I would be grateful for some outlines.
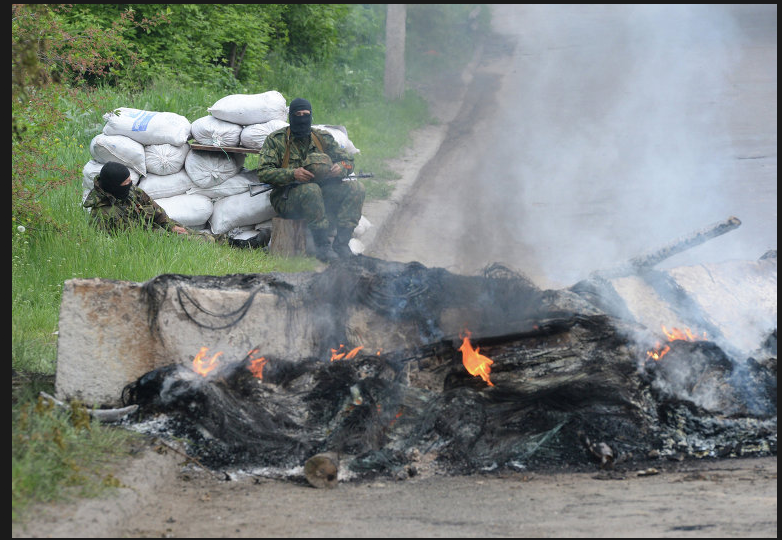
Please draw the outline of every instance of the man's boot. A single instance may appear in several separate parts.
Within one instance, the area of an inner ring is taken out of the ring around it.
[[[333,250],[340,258],[347,258],[354,255],[349,245],[349,241],[351,240],[353,232],[353,228],[338,228],[333,244]]]
[[[313,240],[315,247],[315,255],[320,261],[328,263],[339,259],[339,257],[332,248],[332,243],[330,239],[328,229],[319,229],[315,230],[311,229]]]

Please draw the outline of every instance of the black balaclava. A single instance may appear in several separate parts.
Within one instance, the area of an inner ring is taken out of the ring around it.
[[[102,168],[99,174],[99,183],[101,188],[108,193],[112,194],[118,199],[123,200],[127,198],[131,188],[132,182],[124,186],[120,185],[130,176],[130,171],[126,166],[116,162],[108,162]]]
[[[291,103],[289,107],[289,122],[292,135],[297,138],[304,138],[309,136],[311,132],[312,118],[312,113],[304,116],[295,116],[294,113],[298,111],[305,110],[313,111],[311,105],[308,100],[301,98],[295,98]]]

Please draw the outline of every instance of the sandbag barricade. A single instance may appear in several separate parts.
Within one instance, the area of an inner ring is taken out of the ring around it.
[[[191,229],[242,238],[256,230],[268,228],[276,214],[269,201],[269,192],[251,196],[250,186],[258,182],[257,172],[243,167],[246,157],[245,153],[193,150],[188,141],[216,147],[238,147],[259,151],[268,135],[287,126],[288,107],[282,94],[275,90],[258,94],[238,94],[226,96],[207,109],[209,114],[192,122],[178,114],[121,107],[104,115],[105,125],[101,133],[94,138],[90,146],[91,159],[83,168],[82,202],[86,199],[102,166],[109,161],[117,161],[126,165],[131,172],[132,181],[161,206],[171,218]],[[360,152],[350,140],[344,127],[332,125],[315,125],[331,134],[344,150],[352,155]],[[370,224],[363,216],[351,245],[354,252],[363,252],[363,247],[357,239]]]

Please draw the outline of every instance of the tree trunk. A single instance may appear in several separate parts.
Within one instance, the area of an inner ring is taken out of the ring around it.
[[[384,92],[386,99],[393,100],[401,98],[404,92],[405,84],[405,34],[406,4],[389,4],[387,8],[386,33],[386,50],[385,65]]]
[[[242,47],[238,57],[238,59],[232,60],[232,65],[234,77],[238,78],[238,74],[240,70],[243,59],[247,48],[247,44],[244,44]]]

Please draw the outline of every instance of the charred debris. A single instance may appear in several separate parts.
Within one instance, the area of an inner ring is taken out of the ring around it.
[[[274,358],[251,354],[239,361],[219,363],[206,375],[199,374],[190,365],[174,364],[147,373],[123,389],[123,404],[139,406],[133,424],[162,418],[161,431],[188,441],[188,452],[209,468],[294,468],[325,452],[335,455],[354,476],[388,475],[405,479],[428,467],[450,475],[506,469],[527,470],[573,467],[611,468],[656,456],[666,459],[776,455],[776,329],[751,358],[732,358],[711,340],[669,340],[664,356],[654,360],[647,344],[637,342],[638,325],[627,318],[620,299],[606,281],[596,277],[562,291],[540,290],[523,276],[495,263],[480,276],[466,277],[412,263],[392,263],[363,256],[333,265],[316,276],[305,292],[315,308],[331,315],[322,330],[324,355],[311,358]],[[356,304],[372,310],[391,323],[403,321],[419,335],[395,350],[379,351],[350,342],[346,316]],[[471,374],[465,367],[466,343],[490,363],[484,365],[486,378]],[[464,328],[459,334],[447,333],[438,321],[450,309],[464,316]],[[218,287],[239,277],[204,277]],[[335,344],[345,344],[351,355],[333,355]],[[180,276],[160,276],[168,280],[197,279]],[[280,292],[281,302],[291,291]]]

